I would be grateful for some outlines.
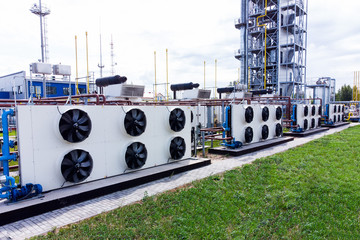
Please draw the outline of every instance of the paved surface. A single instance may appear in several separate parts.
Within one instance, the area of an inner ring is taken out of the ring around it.
[[[141,200],[145,195],[150,196],[164,192],[197,180],[235,168],[251,162],[259,158],[269,156],[303,144],[326,135],[341,131],[349,127],[347,125],[342,127],[331,129],[329,131],[323,132],[303,138],[297,138],[293,141],[257,152],[224,160],[216,160],[209,166],[187,172],[136,187],[106,195],[102,197],[91,200],[50,212],[0,227],[0,239],[23,239],[42,234],[63,226],[83,220],[104,212],[112,210],[135,202]],[[354,126],[355,124],[349,125]]]

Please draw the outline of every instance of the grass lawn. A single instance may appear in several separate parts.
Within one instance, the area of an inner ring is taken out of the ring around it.
[[[182,188],[152,197],[145,196],[141,202],[102,214],[82,222],[65,227],[38,238],[61,239],[194,239],[320,239],[360,239],[360,125],[314,141],[286,152],[257,160],[252,164],[195,182]]]

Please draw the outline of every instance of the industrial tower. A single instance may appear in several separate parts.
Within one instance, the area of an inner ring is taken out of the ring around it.
[[[283,96],[290,96],[298,99],[304,96],[306,80],[306,59],[307,37],[307,12],[308,4],[307,0],[241,0],[241,17],[235,20],[235,27],[240,30],[240,49],[235,52],[235,58],[240,59],[241,69],[241,82],[247,85],[250,90],[272,90],[273,93]]]
[[[40,16],[40,25],[41,45],[41,53],[42,57],[41,62],[45,63],[49,62],[49,52],[48,47],[47,28],[47,21],[46,16],[50,14],[51,10],[46,7],[42,5],[41,0],[39,0],[39,5],[35,4],[34,3],[30,10],[33,14]]]

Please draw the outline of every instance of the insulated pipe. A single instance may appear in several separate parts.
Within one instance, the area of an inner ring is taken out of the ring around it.
[[[125,83],[127,80],[127,78],[123,76],[115,75],[115,76],[100,78],[96,79],[96,86],[101,87],[106,87],[110,85],[113,85]]]

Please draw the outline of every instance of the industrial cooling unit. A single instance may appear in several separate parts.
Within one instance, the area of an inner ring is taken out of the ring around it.
[[[328,104],[326,105],[325,114],[325,122],[324,120],[325,125],[333,125],[337,123],[340,123],[344,121],[344,116],[345,106],[342,104]]]
[[[320,127],[321,127],[321,122],[322,110],[321,105],[309,104],[295,104],[297,105],[293,105],[292,114],[292,124],[291,131],[294,132],[302,132]]]
[[[45,191],[122,174],[130,171],[147,168],[191,157],[191,114],[190,107],[142,106],[45,106],[26,105],[17,107],[18,141],[18,148],[20,156],[20,182],[31,182],[41,184]]]
[[[248,144],[262,141],[271,139],[282,136],[282,127],[281,123],[282,115],[282,111],[281,106],[274,105],[246,104],[240,104],[236,105],[232,105],[227,109],[232,111],[228,115],[228,121],[230,118],[229,126],[230,124],[231,134],[235,141],[239,141],[243,144]]]

